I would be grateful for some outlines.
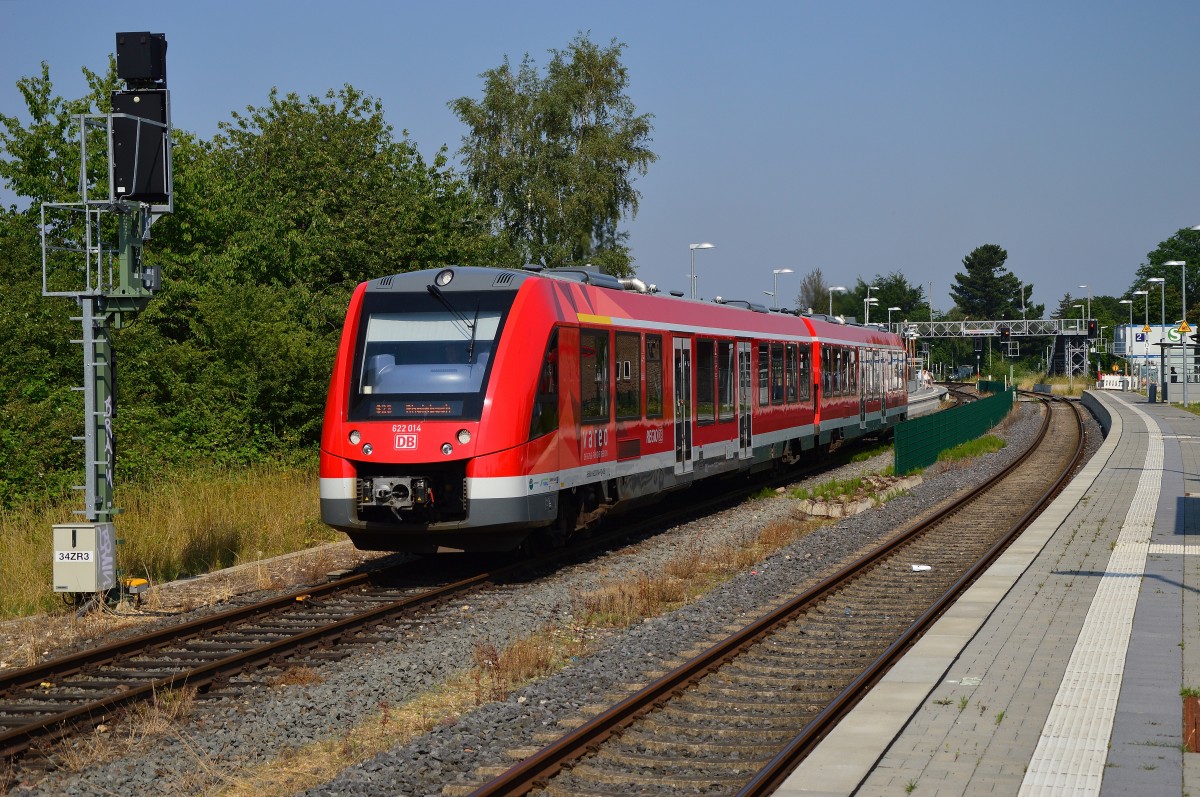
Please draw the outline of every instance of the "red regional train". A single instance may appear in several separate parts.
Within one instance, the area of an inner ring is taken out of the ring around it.
[[[350,302],[328,392],[320,454],[320,500],[323,522],[346,533],[359,549],[424,552],[505,550],[517,547],[532,533],[561,540],[604,511],[630,507],[713,476],[762,470],[798,461],[808,451],[826,449],[850,438],[884,430],[906,417],[905,354],[901,339],[880,329],[845,323],[823,316],[796,316],[747,302],[701,302],[656,294],[635,280],[621,281],[590,269],[521,270],[453,267],[384,277],[359,285]]]

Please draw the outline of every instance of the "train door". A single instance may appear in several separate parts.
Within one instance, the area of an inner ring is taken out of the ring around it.
[[[691,473],[693,469],[692,454],[693,424],[691,364],[691,338],[677,337],[673,339],[674,361],[674,387],[675,409],[674,417],[675,431],[675,451],[676,457],[675,474]]]
[[[879,352],[879,366],[880,386],[879,388],[881,421],[886,421],[887,413],[887,404],[888,392],[891,387],[891,383],[894,365],[893,364],[893,352]]]
[[[857,350],[858,368],[858,391],[860,407],[860,429],[867,429],[867,397],[869,389],[870,370],[869,351],[861,348]]]
[[[749,341],[737,341],[737,350],[738,396],[739,458],[746,459],[753,455],[752,439],[752,378],[751,345]]]

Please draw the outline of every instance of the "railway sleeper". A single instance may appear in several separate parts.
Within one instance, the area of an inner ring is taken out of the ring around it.
[[[788,701],[789,705],[785,706],[777,694],[769,701],[760,702],[748,700],[743,697],[729,697],[718,694],[705,696],[689,695],[682,705],[719,710],[731,715],[740,712],[748,716],[777,717],[781,718],[790,716],[789,712],[795,712],[799,706],[803,706],[805,712],[813,705],[825,706],[844,688],[843,684],[824,689],[811,689],[795,692]]]
[[[658,762],[657,766],[640,767],[638,772],[620,768],[619,762],[609,762],[598,756],[590,759],[571,770],[571,779],[592,780],[609,785],[622,785],[666,787],[672,789],[694,788],[703,785],[739,785],[759,771],[751,761],[741,770],[719,764],[707,767],[697,766],[698,762],[688,761],[686,768],[682,762]],[[685,769],[689,770],[687,775],[670,770]],[[663,793],[671,793],[665,789]]]
[[[738,729],[709,729],[708,733],[697,733],[690,727],[656,722],[655,727],[648,727],[640,732],[631,732],[620,740],[619,746],[648,750],[654,753],[673,753],[678,750],[705,759],[723,759],[744,760],[750,757],[771,756],[779,751],[780,743],[788,743],[797,736],[795,728],[774,730]],[[661,761],[663,756],[656,756],[656,760]]]
[[[676,704],[667,705],[657,714],[642,720],[649,728],[658,725],[677,727],[674,723],[676,717],[697,732],[746,733],[751,734],[768,733],[791,734],[795,725],[793,715],[781,716],[776,710],[767,715],[742,711],[730,712],[722,708],[707,711]],[[811,706],[823,701],[828,702],[833,698],[831,693],[822,693],[818,695],[809,695],[812,699]]]

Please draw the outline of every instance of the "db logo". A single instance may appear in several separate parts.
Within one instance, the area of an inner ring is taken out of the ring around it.
[[[416,434],[396,434],[394,446],[396,450],[406,449],[416,449],[418,437]]]

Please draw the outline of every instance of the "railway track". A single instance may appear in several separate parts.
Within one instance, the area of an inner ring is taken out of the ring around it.
[[[290,657],[332,661],[352,654],[352,646],[375,643],[371,627],[400,622],[418,612],[431,610],[470,592],[553,569],[567,561],[583,559],[620,541],[737,501],[761,486],[761,482],[713,494],[699,500],[693,494],[647,519],[597,533],[581,545],[511,562],[503,567],[477,570],[431,587],[428,560],[355,575],[43,663],[35,666],[0,674],[0,758],[14,758],[35,745],[48,743],[96,724],[129,705],[151,699],[167,690],[187,687],[202,692],[225,685],[238,674],[266,666],[282,666]],[[787,479],[794,479],[836,464],[829,462],[787,472]]]
[[[98,722],[116,710],[184,685],[201,691],[246,670],[277,663],[292,655],[336,659],[348,654],[337,647],[348,641],[363,644],[373,641],[362,635],[365,629],[441,603],[490,582],[498,573],[479,573],[431,588],[386,586],[388,575],[396,576],[395,570],[355,575],[54,660],[0,676],[0,757],[14,757],[38,741],[49,741]]]
[[[1080,411],[1068,401],[1047,405],[1038,443],[1010,468],[960,500],[900,533],[890,542],[550,744],[473,792],[472,797],[542,793],[554,795],[661,795],[685,793],[757,795],[771,793],[809,750],[1062,488],[1080,462],[1085,445]]]

